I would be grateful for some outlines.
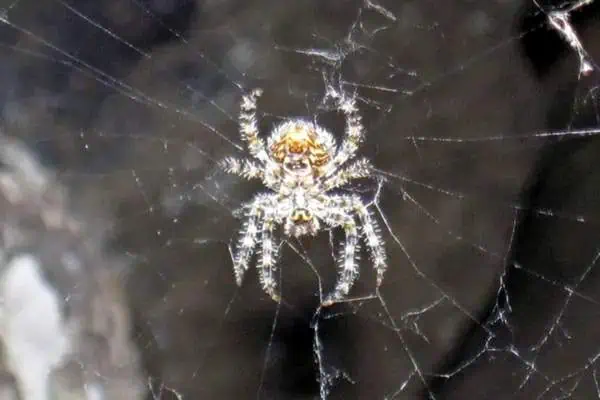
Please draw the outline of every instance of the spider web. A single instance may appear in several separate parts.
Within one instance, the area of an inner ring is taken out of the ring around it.
[[[136,319],[135,340],[142,354],[150,399],[247,398],[445,398],[587,399],[600,396],[598,332],[598,173],[597,43],[589,16],[597,15],[599,5],[594,1],[529,2],[414,1],[266,2],[4,0],[1,31],[3,128],[35,149],[77,193],[93,195],[113,213],[113,246],[132,263],[124,282]],[[279,266],[283,302],[277,305],[261,291],[253,268],[240,289],[235,285],[229,248],[241,228],[239,207],[262,187],[222,173],[215,164],[225,156],[244,154],[237,125],[240,97],[255,86],[265,89],[258,108],[262,134],[287,117],[306,116],[329,128],[341,141],[344,120],[325,96],[332,89],[356,94],[368,136],[359,152],[373,161],[377,175],[347,188],[369,203],[382,227],[390,264],[382,287],[375,291],[375,274],[365,253],[360,260],[360,278],[347,301],[326,308],[319,305],[337,278],[334,258],[341,232],[325,232],[311,240],[282,239]]]

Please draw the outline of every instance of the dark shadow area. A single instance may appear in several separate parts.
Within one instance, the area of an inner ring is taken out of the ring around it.
[[[596,269],[599,220],[597,187],[600,182],[600,171],[593,160],[600,156],[600,142],[595,138],[565,138],[555,139],[542,150],[522,193],[516,228],[502,281],[506,286],[491,294],[479,319],[484,325],[472,324],[439,372],[460,370],[468,360],[479,359],[477,363],[451,379],[438,378],[433,381],[433,390],[445,399],[477,398],[528,399],[548,382],[556,381],[547,391],[547,397],[591,398],[597,395],[593,380],[584,378],[587,368],[594,368],[589,363],[589,351],[597,351],[597,304],[585,295],[600,290],[600,275]],[[549,85],[555,93],[548,105],[545,130],[551,132],[582,129],[597,126],[599,117],[594,99],[581,100],[587,85],[594,85],[596,73],[590,79],[575,80],[573,74],[578,67],[577,58],[559,35],[545,26],[547,17],[536,6],[525,7],[516,29],[520,32],[530,32],[521,39],[523,54],[538,77],[540,85]],[[571,20],[577,32],[598,29],[600,3],[574,13]],[[498,357],[482,358],[479,354],[483,346],[498,350]],[[527,378],[514,373],[524,361],[536,367],[525,370]],[[591,51],[598,48],[597,39],[586,42],[586,50]],[[581,381],[571,392],[560,384]],[[550,210],[556,218],[545,214],[543,210]],[[576,215],[585,215],[585,225]],[[569,373],[579,367],[578,373]]]

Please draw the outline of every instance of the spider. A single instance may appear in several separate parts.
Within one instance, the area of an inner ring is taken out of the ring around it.
[[[377,288],[381,285],[386,267],[386,254],[378,225],[367,206],[358,195],[334,192],[355,179],[370,177],[374,171],[367,158],[354,159],[363,137],[364,130],[355,100],[335,92],[327,94],[336,101],[338,110],[344,114],[346,120],[345,137],[338,147],[332,134],[317,124],[303,119],[289,119],[275,126],[265,143],[259,136],[256,113],[258,99],[262,94],[262,89],[255,89],[242,97],[239,120],[241,136],[247,147],[250,158],[226,157],[220,165],[227,172],[248,179],[260,179],[268,191],[256,194],[253,199],[243,205],[245,221],[241,230],[239,239],[232,253],[236,283],[241,286],[244,274],[249,268],[250,261],[256,248],[260,246],[257,267],[262,288],[276,303],[281,301],[275,277],[278,248],[274,240],[275,229],[281,225],[287,237],[315,236],[323,227],[334,228],[341,227],[346,233],[338,261],[339,275],[332,293],[327,296],[324,304],[329,305],[346,298],[359,274],[357,260],[361,237],[366,245],[377,276]]]

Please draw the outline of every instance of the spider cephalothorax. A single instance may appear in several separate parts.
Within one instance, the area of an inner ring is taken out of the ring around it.
[[[286,159],[299,159],[308,161],[314,169],[313,172],[316,173],[322,172],[320,168],[328,162],[332,157],[333,143],[333,139],[330,134],[319,127],[305,121],[289,121],[278,127],[269,143],[269,149],[275,161],[283,164]]]
[[[371,176],[372,169],[367,158],[354,159],[364,132],[354,99],[334,93],[329,94],[338,101],[338,109],[344,113],[346,118],[346,135],[341,145],[337,146],[333,137],[329,132],[315,123],[300,119],[291,119],[276,126],[268,138],[266,145],[259,136],[256,118],[256,101],[262,92],[258,89],[243,97],[240,118],[240,126],[243,139],[247,144],[251,159],[226,158],[222,164],[224,170],[248,179],[260,178],[270,192],[257,194],[251,201],[244,205],[246,218],[239,241],[234,253],[234,271],[239,286],[256,247],[260,243],[261,250],[257,266],[263,289],[276,301],[280,300],[274,275],[278,248],[274,239],[274,232],[277,226],[282,225],[285,235],[297,237],[317,234],[323,225],[331,228],[340,227],[345,231],[346,237],[339,260],[340,269],[338,281],[332,294],[324,302],[330,304],[346,297],[359,273],[356,258],[360,246],[359,239],[363,238],[377,273],[377,286],[381,284],[386,266],[386,256],[377,223],[361,199],[357,195],[329,192],[343,187],[352,180]]]

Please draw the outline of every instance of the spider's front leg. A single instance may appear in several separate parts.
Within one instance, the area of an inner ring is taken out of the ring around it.
[[[362,124],[361,119],[356,101],[356,97],[349,97],[342,93],[332,91],[328,94],[336,100],[338,108],[344,115],[346,120],[345,137],[334,158],[329,164],[325,172],[325,176],[330,176],[343,164],[355,155],[363,138],[365,129]]]
[[[268,156],[265,147],[264,141],[258,137],[259,132],[258,129],[256,113],[257,105],[257,100],[262,94],[262,89],[253,89],[250,93],[243,96],[241,104],[241,111],[239,117],[239,122],[242,139],[247,143],[248,149],[251,155],[264,163],[268,162]]]

